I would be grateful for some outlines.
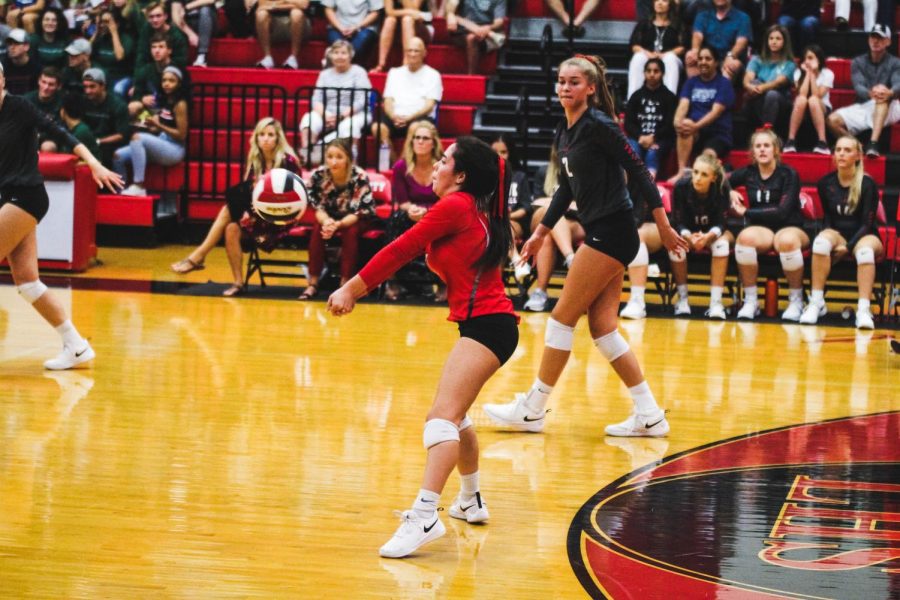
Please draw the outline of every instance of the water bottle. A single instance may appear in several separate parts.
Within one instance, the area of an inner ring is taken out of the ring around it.
[[[378,155],[378,172],[385,172],[390,170],[390,146],[387,144],[381,144],[379,148]]]

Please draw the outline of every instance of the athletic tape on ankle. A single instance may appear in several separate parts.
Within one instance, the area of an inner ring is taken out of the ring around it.
[[[812,246],[812,250],[813,254],[830,257],[833,246],[832,242],[823,236],[819,236],[814,239]]]
[[[468,428],[473,426],[473,422],[470,417],[466,414],[460,423],[459,428],[460,432]]]
[[[784,272],[795,271],[803,268],[803,258],[801,250],[797,249],[797,250],[787,252],[779,253],[779,258]]]
[[[669,251],[668,255],[671,262],[683,262],[686,258],[686,254],[683,250],[679,249],[675,251]]]
[[[858,265],[865,264],[875,264],[875,255],[873,249],[869,247],[863,247],[861,248],[857,248],[854,253],[855,258]]]
[[[738,243],[735,246],[735,259],[738,265],[756,265],[758,262],[756,247],[747,246]]]
[[[460,442],[459,430],[455,424],[448,420],[442,419],[431,419],[426,422],[423,432],[423,443],[426,450],[438,444],[449,441],[453,441]]]
[[[17,289],[20,295],[30,304],[34,304],[49,288],[39,280],[30,282],[17,286]]]
[[[649,263],[649,255],[647,246],[644,242],[640,242],[639,249],[634,259],[628,265],[628,267],[636,267],[647,266]]]
[[[574,328],[563,324],[550,317],[545,330],[545,345],[558,350],[571,351],[573,344],[574,332]]]
[[[712,256],[715,257],[729,257],[730,246],[727,239],[720,238],[714,241],[710,247]]]
[[[617,330],[608,334],[594,339],[594,343],[600,352],[609,362],[613,362],[624,354],[629,350],[629,345],[626,341]]]

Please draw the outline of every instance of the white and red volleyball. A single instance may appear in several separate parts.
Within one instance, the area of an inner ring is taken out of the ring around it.
[[[277,168],[269,171],[255,185],[252,196],[252,207],[259,217],[274,224],[281,225],[289,224],[302,215],[308,204],[308,193],[301,177],[294,173],[285,169]]]

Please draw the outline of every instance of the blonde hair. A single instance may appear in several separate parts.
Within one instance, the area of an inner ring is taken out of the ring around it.
[[[757,162],[753,150],[757,136],[766,135],[770,136],[774,149],[774,157],[776,165],[781,164],[782,148],[782,142],[778,135],[773,130],[766,128],[755,130],[751,136],[749,144],[749,152],[752,164],[757,165]]]
[[[543,192],[548,197],[552,197],[558,186],[559,172],[557,151],[555,146],[551,146],[550,158],[547,167],[543,185]]]
[[[433,143],[431,154],[431,164],[433,165],[441,159],[443,154],[443,149],[440,137],[437,129],[435,125],[429,121],[425,120],[421,120],[412,123],[409,127],[402,151],[402,156],[406,164],[406,173],[411,174],[416,165],[416,157],[414,151],[414,138],[417,131],[422,128],[428,129],[431,135]]]
[[[855,164],[855,172],[848,191],[847,205],[851,213],[855,212],[859,202],[864,174],[863,155],[863,148],[861,143],[858,139],[851,135],[844,135],[837,139],[836,145],[843,139],[850,140],[854,145],[858,154],[858,158]]]
[[[250,139],[244,179],[249,178],[251,174],[258,176],[266,172],[265,156],[258,143],[258,135],[268,126],[274,127],[277,138],[273,163],[273,168],[279,168],[284,162],[286,156],[291,156],[298,164],[300,159],[287,141],[282,124],[276,119],[269,116],[260,120],[256,125]]]
[[[577,54],[572,57],[563,61],[559,66],[559,71],[568,66],[572,66],[580,70],[590,84],[595,86],[595,93],[588,101],[591,107],[600,109],[616,122],[618,121],[614,100],[607,79],[607,72],[605,60],[597,56]]]
[[[706,153],[701,153],[696,158],[694,162],[699,162],[707,166],[712,170],[715,177],[715,183],[717,184],[720,191],[723,189],[725,181],[725,171],[721,160],[710,154]]]

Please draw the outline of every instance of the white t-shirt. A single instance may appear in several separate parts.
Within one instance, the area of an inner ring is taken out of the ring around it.
[[[389,69],[383,94],[384,98],[392,98],[394,102],[394,113],[399,116],[407,116],[417,113],[424,107],[426,100],[430,99],[439,102],[442,97],[443,89],[441,76],[438,71],[427,65],[423,65],[416,72],[411,72],[408,67],[406,65]],[[436,113],[436,107],[429,116],[434,118]]]
[[[835,77],[833,71],[826,67],[821,69],[816,80],[816,85],[819,87],[824,87],[828,89],[828,92],[822,97],[822,101],[826,108],[831,109],[832,107],[830,100],[830,91],[834,86],[834,79]],[[804,70],[797,68],[794,74],[794,81],[796,85],[799,81]]]

